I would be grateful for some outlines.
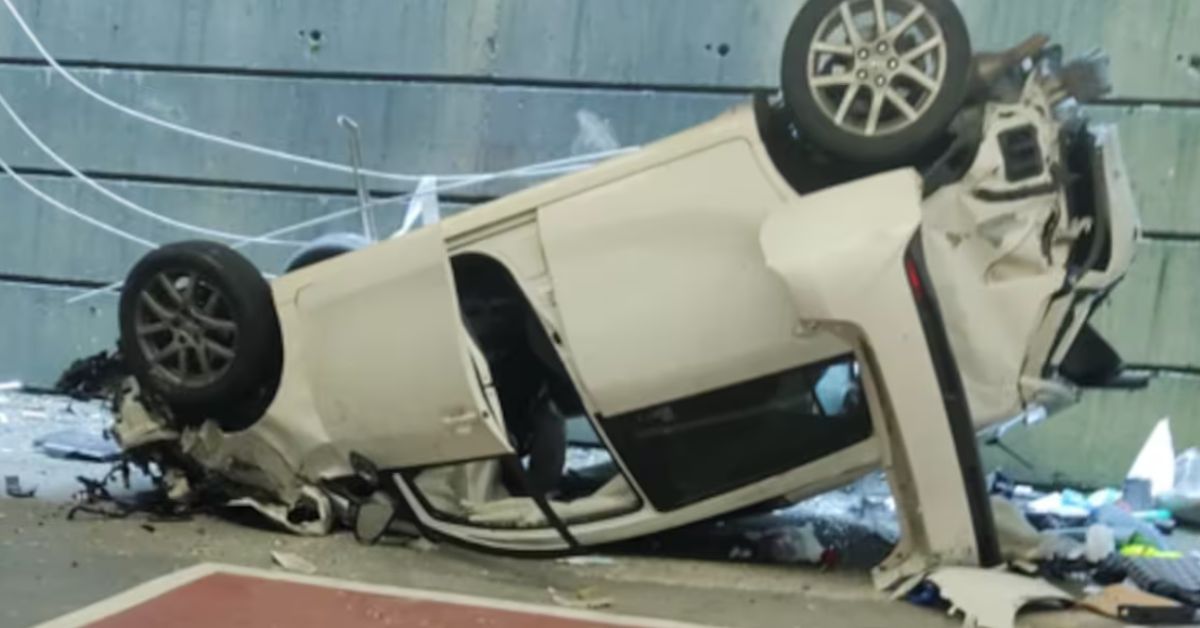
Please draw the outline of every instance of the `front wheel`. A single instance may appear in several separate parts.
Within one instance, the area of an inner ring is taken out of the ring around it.
[[[191,241],[163,246],[142,258],[131,271],[122,289],[119,312],[121,348],[129,367],[142,386],[170,404],[186,407],[231,408],[247,400],[277,377],[281,367],[280,332],[269,285],[252,263],[228,247],[213,242]]]
[[[952,0],[809,0],[801,9],[787,37],[782,65],[783,96],[801,134],[835,156],[858,162],[891,163],[913,155],[943,135],[966,98],[969,85],[972,52],[965,21]]]

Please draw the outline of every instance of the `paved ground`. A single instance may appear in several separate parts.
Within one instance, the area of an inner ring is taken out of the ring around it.
[[[372,583],[484,596],[521,602],[551,603],[550,587],[565,592],[589,590],[614,602],[604,611],[724,626],[838,626],[895,628],[962,625],[939,612],[889,600],[874,590],[864,569],[844,568],[828,572],[801,566],[776,566],[663,558],[652,553],[664,548],[636,546],[610,564],[578,565],[555,561],[495,557],[453,547],[392,542],[373,547],[360,546],[347,533],[321,538],[302,538],[208,516],[184,522],[152,522],[141,515],[117,521],[86,517],[68,522],[66,501],[77,487],[74,475],[101,476],[106,466],[46,458],[29,445],[36,436],[76,425],[98,430],[102,423],[93,407],[11,403],[0,409],[0,474],[21,473],[23,484],[38,485],[38,499],[0,499],[0,628],[21,628],[55,617],[173,571],[205,561],[270,569],[272,550],[291,552],[315,564],[319,575]],[[1025,620],[1027,627],[1110,625],[1089,615],[1056,613]],[[724,546],[696,554],[725,556]]]
[[[809,568],[777,567],[622,556],[613,565],[575,566],[554,561],[501,558],[445,546],[428,549],[389,544],[363,548],[345,534],[313,539],[295,537],[210,518],[201,518],[188,522],[147,524],[143,519],[66,521],[64,507],[35,500],[0,500],[0,627],[22,628],[118,592],[146,580],[198,562],[216,562],[270,568],[272,549],[296,553],[317,565],[319,574],[370,582],[539,603],[550,602],[549,586],[565,592],[591,587],[614,601],[611,611],[728,626],[954,626],[958,623],[926,610],[886,600],[872,589],[864,572],[820,572]]]

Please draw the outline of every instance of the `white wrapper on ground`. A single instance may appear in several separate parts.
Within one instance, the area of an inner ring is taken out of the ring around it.
[[[1156,424],[1140,451],[1126,476],[1127,478],[1144,479],[1150,482],[1152,495],[1158,497],[1172,490],[1175,485],[1175,457],[1169,417],[1165,417]]]

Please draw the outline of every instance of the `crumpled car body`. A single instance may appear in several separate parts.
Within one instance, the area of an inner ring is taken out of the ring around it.
[[[114,429],[129,455],[168,469],[168,485],[181,501],[200,484],[211,483],[297,532],[318,534],[354,517],[364,504],[383,501],[429,535],[495,551],[559,553],[645,535],[763,504],[796,499],[844,484],[872,467],[889,469],[908,542],[898,553],[928,552],[947,562],[987,562],[990,518],[974,445],[975,431],[1039,409],[1053,410],[1073,402],[1080,386],[1110,385],[1121,379],[1119,359],[1099,371],[1087,357],[1111,352],[1086,321],[1130,266],[1139,226],[1115,131],[1089,126],[1048,75],[1028,70],[1008,99],[982,99],[964,113],[975,133],[942,154],[966,154],[829,179],[836,166],[805,163],[789,152],[765,97],[639,151],[482,205],[404,235],[288,273],[269,284],[282,338],[282,368],[266,408],[245,422],[180,422],[130,380]],[[807,171],[821,168],[820,183],[806,182]]]

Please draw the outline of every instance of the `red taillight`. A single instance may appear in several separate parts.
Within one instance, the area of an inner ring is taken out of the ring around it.
[[[919,302],[925,300],[925,295],[921,275],[915,260],[910,257],[906,257],[905,261],[905,265],[908,281],[914,296]]]

